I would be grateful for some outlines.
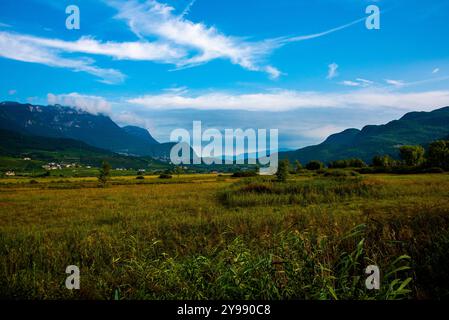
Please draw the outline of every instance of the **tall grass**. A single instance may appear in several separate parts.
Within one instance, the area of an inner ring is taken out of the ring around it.
[[[263,180],[241,181],[234,184],[232,179],[218,179],[214,176],[190,178],[189,183],[112,185],[108,188],[50,189],[43,184],[0,187],[0,297],[34,299],[304,299],[378,299],[449,298],[448,264],[449,236],[449,177],[445,175],[422,175],[418,176],[383,176],[341,179],[310,177],[295,179],[284,184]],[[246,202],[223,205],[222,198],[217,198],[217,193],[242,194],[246,192],[259,202],[258,197],[290,195],[294,192],[304,193],[304,201],[299,203],[279,201],[275,204],[248,206]],[[73,263],[81,269],[81,291],[70,291],[65,288],[65,268]],[[381,271],[381,291],[366,290],[364,269],[369,265],[378,265]],[[255,183],[265,186],[254,188]]]

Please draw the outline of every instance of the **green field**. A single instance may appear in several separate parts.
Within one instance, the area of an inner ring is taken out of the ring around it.
[[[131,177],[113,177],[107,187],[99,188],[96,178],[13,178],[0,179],[0,298],[64,299],[431,299],[449,297],[449,174],[337,176],[305,174],[290,176],[287,182],[281,183],[265,177],[239,179],[218,175],[183,175],[165,180],[149,176],[142,180]],[[370,291],[365,288],[365,267],[376,264],[381,269],[381,289]],[[72,291],[65,289],[65,270],[68,265],[78,265],[81,271],[81,289]]]

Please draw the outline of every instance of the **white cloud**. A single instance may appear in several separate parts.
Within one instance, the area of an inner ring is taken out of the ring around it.
[[[353,107],[374,109],[379,108],[391,108],[405,110],[431,110],[435,108],[449,105],[449,91],[434,91],[399,93],[381,89],[372,90],[367,89],[343,93],[308,92],[281,90],[260,93],[246,94],[233,94],[222,92],[209,93],[201,95],[189,95],[185,93],[178,94],[174,93],[167,93],[155,95],[147,95],[130,99],[126,102],[154,110],[177,109],[216,110],[241,110],[271,112],[280,112],[303,108],[317,108],[321,107],[340,108]]]
[[[385,82],[390,85],[397,87],[401,87],[403,86],[407,84],[404,81],[400,80],[385,79]]]
[[[83,95],[76,93],[65,94],[57,95],[50,93],[47,96],[47,100],[49,105],[53,105],[57,104],[65,106],[74,107],[80,110],[88,112],[92,114],[111,114],[111,107],[110,103],[101,97],[95,96]]]
[[[358,87],[362,85],[358,82],[347,80],[341,82],[339,83],[345,86],[354,87]]]
[[[187,16],[190,12],[193,6],[196,2],[196,0],[193,0],[189,2],[189,3],[183,11],[181,15],[181,17],[183,17]]]
[[[361,78],[358,78],[355,80],[366,85],[371,85],[375,83],[373,81]]]
[[[435,74],[439,72],[441,70],[439,68],[435,68],[432,72],[432,74]]]
[[[21,42],[30,43],[42,47],[61,50],[65,52],[80,53],[109,56],[115,59],[124,60],[142,60],[169,63],[173,63],[179,59],[183,58],[186,54],[185,50],[178,48],[174,48],[167,44],[155,42],[152,43],[144,41],[138,42],[125,42],[121,43],[115,42],[101,42],[89,37],[83,37],[78,40],[73,42],[53,39],[42,38],[24,35],[15,35],[16,40]]]
[[[324,125],[307,130],[301,131],[301,135],[305,137],[312,138],[320,139],[322,140],[328,137],[333,134],[341,132],[348,128],[344,127],[331,125]]]
[[[272,79],[278,78],[282,73],[276,68],[265,63],[267,56],[276,49],[290,43],[318,38],[349,27],[365,20],[365,17],[344,25],[322,32],[309,35],[288,37],[281,37],[259,41],[248,41],[244,38],[226,35],[214,27],[207,26],[203,23],[195,23],[184,18],[195,1],[191,1],[181,15],[176,15],[173,7],[154,0],[149,0],[142,2],[134,0],[130,1],[108,0],[109,4],[118,10],[116,18],[126,21],[129,27],[139,38],[152,37],[157,37],[160,41],[169,43],[189,50],[191,54],[188,58],[179,60],[176,64],[178,68],[182,68],[199,65],[215,59],[223,58],[250,71],[267,72]]]
[[[216,59],[226,59],[247,70],[267,73],[272,79],[276,79],[282,75],[281,71],[266,62],[267,58],[274,50],[287,44],[321,37],[349,27],[364,20],[364,18],[323,32],[303,36],[287,37],[281,37],[257,41],[249,41],[245,38],[226,35],[214,27],[208,26],[203,23],[195,23],[185,18],[196,1],[192,0],[181,14],[176,15],[173,7],[154,0],[139,1],[105,0],[118,11],[116,18],[124,20],[132,31],[139,37],[140,41],[134,42],[101,42],[87,36],[75,41],[66,41],[5,32],[0,32],[0,56],[11,59],[33,63],[38,63],[53,67],[66,68],[79,72],[86,72],[101,78],[104,83],[119,83],[124,81],[125,76],[118,70],[97,67],[92,59],[76,56],[64,57],[63,53],[71,53],[108,56],[114,59],[121,59],[153,62],[171,64],[180,69],[197,66]],[[9,27],[5,24],[0,24],[0,27]],[[157,39],[151,41],[146,38]]]
[[[346,80],[339,83],[342,85],[352,87],[361,87],[365,88],[373,85],[374,83],[375,82],[365,79],[361,78],[357,78],[357,79],[353,81],[351,80]]]
[[[332,79],[338,76],[338,72],[337,71],[339,67],[338,64],[334,63],[333,63],[329,65],[328,66],[328,72],[327,79]]]
[[[13,89],[12,89],[8,91],[8,95],[15,95],[17,92],[17,90]]]
[[[43,64],[49,66],[63,68],[68,68],[78,72],[86,72],[102,79],[102,82],[109,83],[115,83],[122,82],[124,78],[123,74],[117,70],[100,68],[94,65],[92,59],[80,58],[63,58],[58,51],[52,49],[39,44],[22,36],[6,32],[0,32],[0,57],[26,62]]]
[[[222,58],[228,59],[234,64],[239,65],[247,70],[267,72],[273,79],[281,74],[276,68],[262,63],[264,59],[271,51],[280,46],[280,42],[273,40],[265,40],[257,42],[249,42],[237,37],[228,36],[222,33],[214,27],[209,27],[202,23],[194,23],[174,13],[175,9],[171,6],[150,0],[144,2],[134,1],[112,1],[107,2],[118,10],[117,18],[126,21],[130,29],[140,38],[149,37],[157,37],[162,41],[180,47],[188,49],[191,55],[183,59],[179,59],[176,64],[177,67],[193,66],[205,63],[215,59]]]

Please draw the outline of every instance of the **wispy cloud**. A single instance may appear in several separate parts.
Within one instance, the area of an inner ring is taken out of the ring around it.
[[[182,18],[188,15],[190,12],[193,6],[196,2],[198,0],[193,0],[189,2],[189,3],[183,11],[181,15]]]
[[[390,85],[397,87],[403,87],[405,85],[404,81],[400,80],[386,79],[385,78],[385,82]]]
[[[62,56],[60,51],[49,47],[32,40],[40,38],[27,37],[7,32],[0,32],[0,57],[2,57],[19,61],[42,64],[53,67],[66,68],[79,72],[86,72],[102,79],[101,81],[105,83],[118,83],[123,81],[124,76],[120,71],[113,69],[106,69],[95,66],[93,59],[83,58],[66,58]]]
[[[435,68],[432,72],[432,74],[435,74],[439,72],[441,70],[439,68]]]
[[[338,76],[338,72],[337,71],[339,67],[339,65],[335,63],[331,63],[333,64],[328,65],[328,70],[327,79],[332,79]]]
[[[359,19],[347,24],[322,32],[309,35],[288,37],[284,36],[260,41],[248,41],[244,38],[226,35],[214,27],[210,27],[203,23],[195,23],[185,18],[186,14],[195,1],[191,2],[180,16],[175,14],[175,8],[154,0],[149,0],[142,2],[135,0],[130,1],[108,0],[109,4],[118,10],[116,18],[126,21],[130,29],[140,38],[151,37],[156,37],[161,41],[189,50],[191,55],[187,58],[179,60],[176,64],[179,69],[203,64],[215,59],[225,58],[247,70],[264,72],[274,79],[278,78],[283,73],[276,68],[266,63],[267,57],[275,50],[289,43],[298,42],[318,38],[345,29],[362,21],[366,18]]]
[[[101,78],[103,82],[111,84],[123,82],[125,77],[119,70],[102,68],[95,65],[94,59],[72,55],[75,54],[107,56],[116,59],[142,61],[149,61],[174,65],[176,70],[198,66],[216,59],[227,59],[232,63],[250,71],[263,72],[269,75],[273,79],[279,78],[283,74],[280,70],[267,62],[269,56],[273,51],[290,43],[318,38],[347,28],[364,20],[359,19],[344,25],[321,32],[308,35],[287,37],[283,36],[276,38],[257,41],[250,41],[244,37],[227,35],[216,28],[205,24],[190,21],[186,17],[196,0],[191,0],[181,14],[176,14],[175,8],[166,4],[153,0],[142,1],[136,0],[127,1],[121,0],[104,0],[108,4],[117,10],[116,18],[125,21],[129,28],[141,40],[134,42],[103,42],[90,37],[83,37],[75,41],[67,41],[56,39],[51,39],[9,32],[0,32],[0,56],[11,59],[27,62],[44,64],[53,67],[66,68],[80,72],[86,72]],[[330,79],[336,76],[337,64],[329,75]],[[9,25],[0,24],[5,27]]]
[[[358,78],[354,80],[346,80],[339,83],[342,85],[352,87],[362,87],[364,88],[372,86],[374,83],[373,81],[361,78]]]
[[[349,80],[346,80],[339,83],[345,86],[353,87],[357,87],[361,86],[361,83]]]
[[[57,95],[50,93],[47,96],[47,100],[49,105],[53,105],[58,104],[60,105],[73,107],[93,114],[111,114],[111,104],[105,99],[101,97],[95,96],[84,95],[76,93],[65,94]]]
[[[153,95],[149,95],[128,99],[128,103],[141,106],[151,110],[189,109],[204,110],[240,110],[270,112],[280,112],[308,108],[340,108],[353,107],[373,109],[380,108],[389,108],[405,110],[420,110],[424,108],[432,109],[438,107],[449,105],[449,91],[432,91],[399,93],[384,89],[363,89],[345,93],[308,92],[281,90],[276,90],[269,92],[246,94],[234,94],[222,92],[210,93],[199,95],[168,93]]]
[[[189,51],[189,55],[177,61],[176,66],[180,68],[199,65],[220,58],[229,59],[232,63],[240,66],[248,70],[265,72],[275,79],[281,72],[274,67],[263,63],[264,58],[277,47],[281,44],[274,40],[265,40],[257,42],[248,42],[241,38],[226,35],[214,27],[210,27],[202,23],[195,23],[181,16],[175,14],[175,8],[153,0],[143,2],[135,1],[112,1],[107,2],[119,11],[116,18],[126,21],[130,29],[140,38],[149,37],[156,37],[161,41],[179,47],[184,48]]]

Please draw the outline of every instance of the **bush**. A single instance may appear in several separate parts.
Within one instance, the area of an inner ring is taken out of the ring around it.
[[[143,180],[146,178],[144,176],[140,175],[135,178],[138,180]]]
[[[359,173],[354,171],[344,170],[329,170],[324,173],[324,176],[329,177],[341,178],[348,177],[359,176]]]
[[[367,166],[367,165],[363,160],[356,158],[352,159],[338,160],[332,162],[329,164],[329,168],[362,168]]]
[[[445,170],[439,167],[430,167],[432,168],[427,168],[423,170],[423,173],[444,173],[445,171]]]
[[[105,187],[110,177],[111,171],[111,166],[107,161],[103,161],[98,178],[99,186],[101,187]]]
[[[436,141],[430,144],[428,149],[427,156],[427,161],[428,166],[433,167],[439,167],[444,169],[449,170],[449,141],[445,141],[441,140],[442,141]]]
[[[424,161],[424,157],[425,151],[423,147],[421,146],[402,146],[400,149],[400,157],[407,166],[417,166],[421,165]]]
[[[165,173],[164,173],[160,175],[159,178],[160,179],[171,179],[173,178],[172,175]]]
[[[234,173],[233,173],[232,177],[236,178],[249,177],[254,177],[258,175],[257,172],[253,171],[239,171]]]
[[[283,182],[285,182],[286,181],[288,177],[290,164],[288,159],[283,159],[279,164],[279,166],[276,174],[278,181]]]
[[[316,171],[324,168],[324,164],[321,162],[316,160],[312,160],[306,165],[306,169]]]
[[[373,156],[372,165],[375,167],[388,168],[393,166],[397,163],[396,162],[393,158],[388,155],[384,155],[380,156],[378,155],[374,157]]]

